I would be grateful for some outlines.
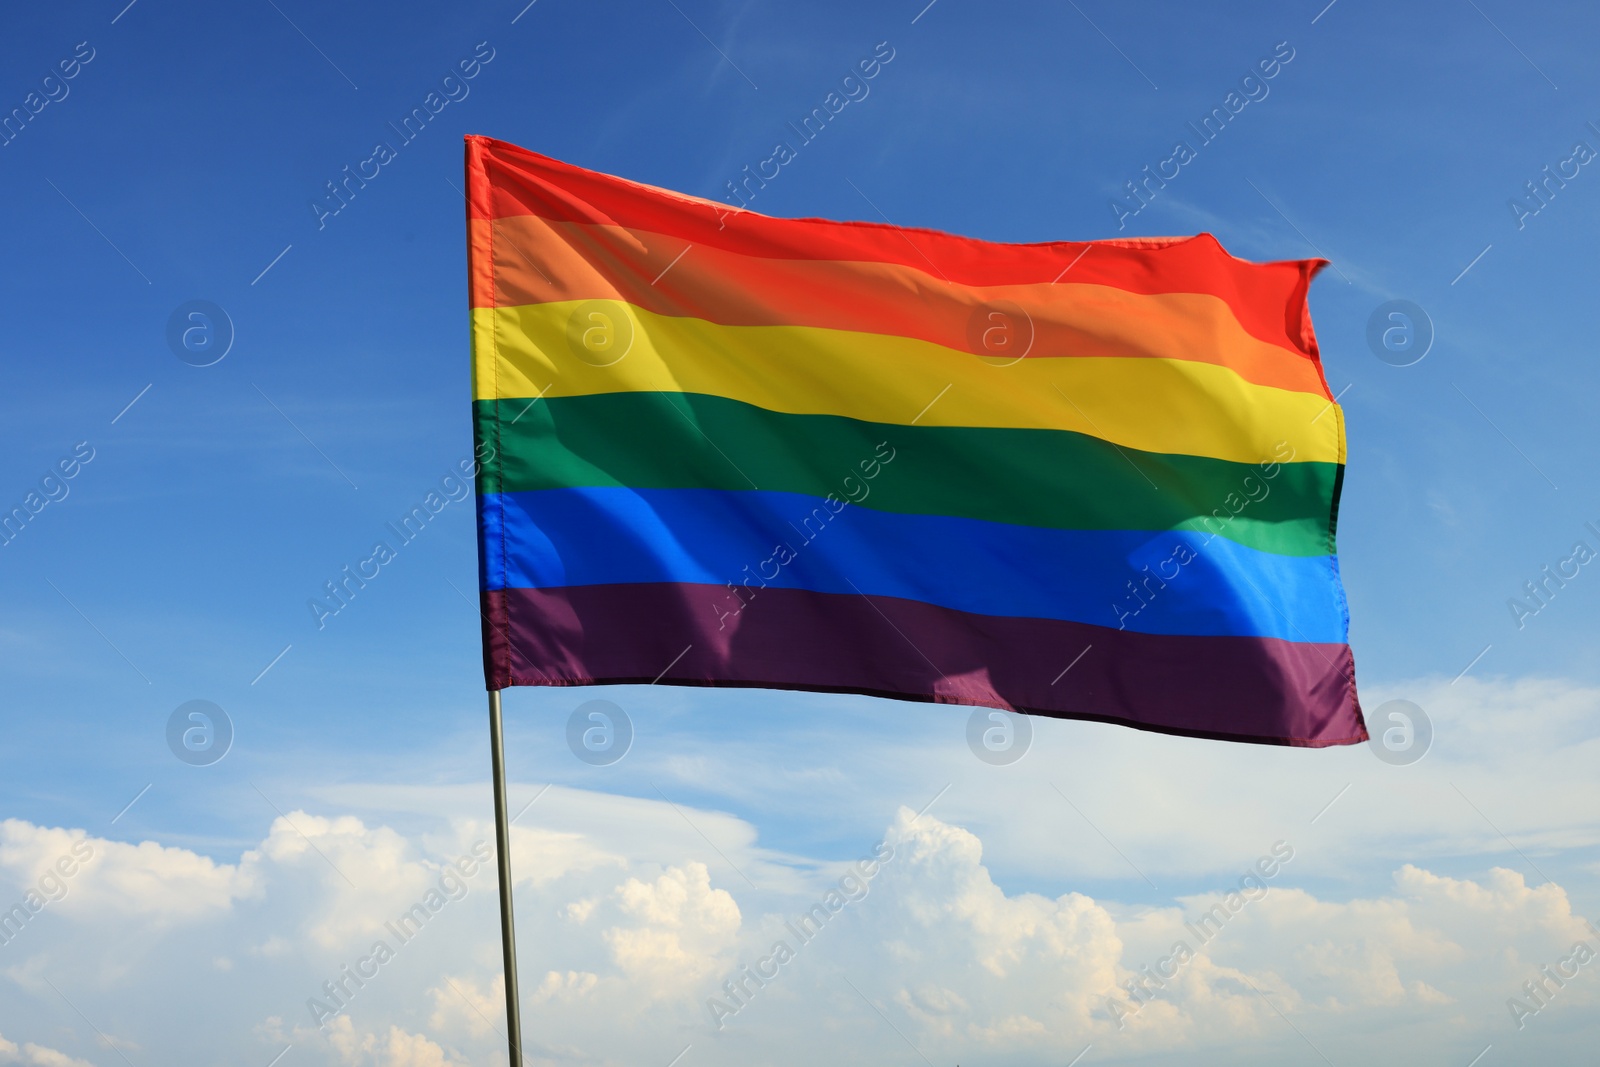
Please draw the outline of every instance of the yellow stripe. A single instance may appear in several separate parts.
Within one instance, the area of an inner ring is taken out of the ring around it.
[[[1071,430],[1143,451],[1204,456],[1249,463],[1281,455],[1279,443],[1288,442],[1297,461],[1343,462],[1342,421],[1319,396],[1249,383],[1227,368],[1197,361],[1142,357],[1030,357],[1011,362],[991,360],[914,339],[810,327],[717,325],[699,319],[661,316],[618,301],[575,301],[473,310],[475,399],[586,395],[630,391],[702,393],[727,397],[778,412],[837,415],[880,423]]]

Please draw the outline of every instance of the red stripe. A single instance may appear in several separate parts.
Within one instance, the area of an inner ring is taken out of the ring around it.
[[[494,219],[534,215],[554,221],[618,226],[665,235],[691,245],[707,245],[727,252],[765,258],[880,262],[901,264],[957,284],[987,286],[1053,282],[1069,269],[1073,281],[1112,286],[1136,293],[1206,293],[1224,300],[1247,332],[1316,359],[1318,351],[1305,301],[1311,279],[1327,261],[1317,259],[1255,264],[1230,256],[1210,233],[1188,238],[1001,244],[921,229],[816,219],[779,219],[573,166],[500,141],[468,136],[468,212],[473,219]]]
[[[1305,747],[1360,743],[1368,738],[1353,684],[1353,661],[1348,645],[1299,643],[1270,639],[1146,635],[1077,623],[973,615],[908,600],[761,588],[743,608],[725,586],[653,584],[500,590],[482,593],[484,616],[507,623],[484,626],[488,687],[633,683],[772,688],[851,693],[1014,710],[1055,717],[1116,723],[1170,734]]]

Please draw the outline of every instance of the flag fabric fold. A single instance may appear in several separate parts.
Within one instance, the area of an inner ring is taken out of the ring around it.
[[[867,694],[1103,721],[1177,734],[1305,747],[1366,740],[1357,697],[1334,534],[1345,459],[1344,417],[1325,382],[1305,298],[1321,259],[1258,264],[1232,258],[1212,236],[1015,245],[869,223],[778,219],[571,166],[497,140],[467,138],[468,236],[482,615],[487,686],[631,683],[758,687]]]

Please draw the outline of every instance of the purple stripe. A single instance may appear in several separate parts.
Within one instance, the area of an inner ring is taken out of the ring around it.
[[[852,693],[1014,710],[1055,717],[1101,721],[1180,735],[1307,747],[1360,743],[1368,738],[1355,692],[1349,645],[1290,642],[1272,638],[1151,635],[1067,621],[977,615],[902,599],[767,588],[754,591],[746,604],[723,586],[661,583],[484,591],[486,673],[489,686],[637,683],[766,688]]]

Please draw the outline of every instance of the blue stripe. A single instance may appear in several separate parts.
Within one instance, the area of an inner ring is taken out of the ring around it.
[[[782,492],[586,487],[484,495],[479,503],[484,588],[539,588],[626,583],[735,583],[758,591],[761,584],[831,593],[861,593],[916,600],[975,614],[1065,620],[1153,634],[1268,637],[1300,642],[1345,643],[1347,627],[1333,558],[1279,556],[1195,531],[1079,531],[1017,526],[963,518],[881,512],[847,505],[835,514],[821,498]]]

